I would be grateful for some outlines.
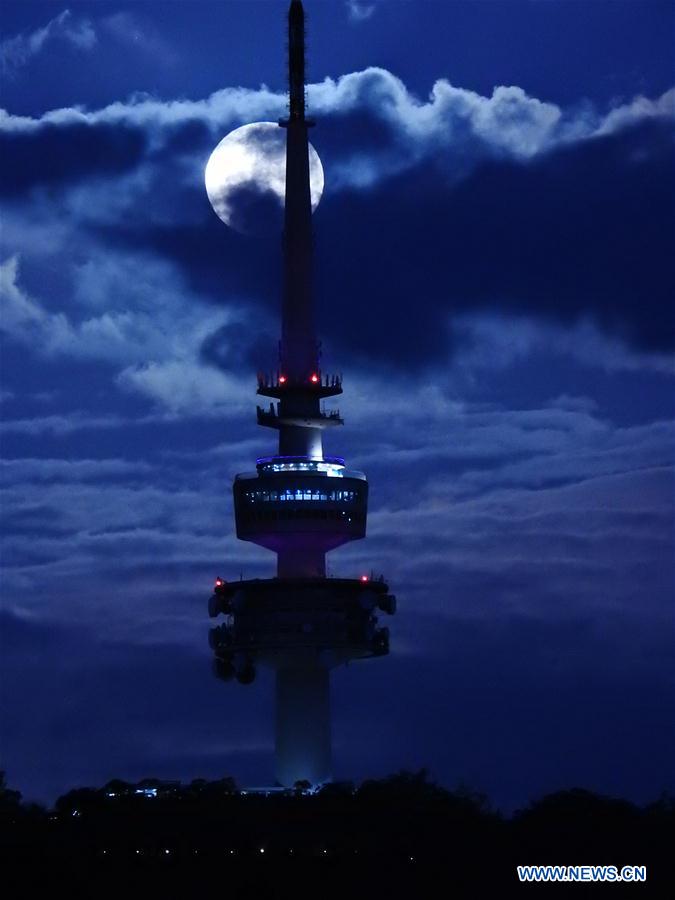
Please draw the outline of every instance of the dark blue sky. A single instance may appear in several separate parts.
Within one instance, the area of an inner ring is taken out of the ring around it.
[[[370,475],[369,538],[329,557],[333,574],[385,573],[399,599],[389,658],[336,671],[333,681],[335,776],[357,778],[426,765],[446,786],[466,782],[508,809],[550,790],[578,785],[643,801],[675,788],[673,710],[673,399],[675,179],[673,173],[674,76],[671,51],[675,10],[673,2],[510,2],[309,2],[309,106],[318,124],[311,137],[325,168],[326,191],[315,216],[318,299],[326,369],[345,372],[344,427],[327,447]],[[119,777],[221,777],[261,783],[270,775],[272,752],[272,681],[265,672],[252,687],[225,686],[211,678],[206,602],[213,577],[272,575],[273,556],[234,539],[229,482],[274,444],[255,424],[255,370],[273,366],[279,314],[280,238],[239,236],[215,218],[204,192],[203,167],[216,143],[236,126],[284,114],[284,2],[23,3],[4,4],[0,138],[3,465],[2,758],[10,782],[30,797],[52,799],[67,787]]]

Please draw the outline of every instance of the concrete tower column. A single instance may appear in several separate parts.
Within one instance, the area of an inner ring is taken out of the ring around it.
[[[308,780],[313,786],[330,781],[331,771],[330,695],[329,670],[318,665],[309,665],[302,667],[290,666],[277,669],[276,676],[276,780],[281,786],[292,787],[298,780]]]

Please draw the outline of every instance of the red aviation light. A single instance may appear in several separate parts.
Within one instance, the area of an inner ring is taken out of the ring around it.
[[[318,383],[319,379],[319,378],[318,374],[314,373],[313,373],[310,378],[311,382],[316,383]]]
[[[369,581],[369,577],[366,575],[361,575],[360,577],[360,581],[363,582],[367,582]]]
[[[283,384],[287,382],[286,381],[287,379],[285,375],[280,375],[278,381],[279,379],[279,384]]]
[[[216,578],[215,583],[215,587],[221,587],[225,584],[224,583],[223,579],[219,578]]]

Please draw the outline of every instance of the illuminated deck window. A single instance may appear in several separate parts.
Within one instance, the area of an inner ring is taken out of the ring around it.
[[[269,490],[253,490],[245,492],[245,498],[248,503],[283,502],[328,502],[351,503],[358,499],[357,492],[353,490],[332,490],[328,491],[305,487],[296,489],[286,489],[281,491]]]

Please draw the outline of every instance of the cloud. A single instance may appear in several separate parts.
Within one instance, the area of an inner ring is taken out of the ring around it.
[[[36,483],[62,481],[67,482],[74,482],[100,481],[107,478],[132,475],[141,478],[151,469],[147,463],[140,461],[131,462],[121,459],[83,459],[71,460],[55,458],[23,458],[0,460],[0,471],[3,480],[15,481],[19,479],[22,483]]]
[[[106,38],[126,51],[130,49],[144,55],[165,66],[173,65],[177,59],[175,51],[148,19],[126,11],[122,11],[93,20],[74,14],[67,8],[44,26],[28,34],[20,34],[3,40],[0,44],[0,69],[6,78],[15,78],[19,71],[48,48],[61,42],[77,50],[91,53]]]
[[[14,340],[30,347],[38,355],[49,357],[61,356],[112,361],[123,365],[132,363],[149,366],[152,360],[198,360],[200,347],[215,327],[222,334],[229,316],[194,297],[188,305],[171,268],[158,261],[147,261],[139,275],[137,259],[118,256],[113,263],[105,257],[90,257],[80,270],[76,298],[82,306],[71,303],[69,313],[48,311],[42,303],[29,295],[19,284],[19,256],[13,256],[0,265],[0,303],[2,307],[2,328]],[[122,290],[123,302],[116,308],[114,300]],[[105,307],[92,316],[88,314],[92,307]],[[156,301],[158,289],[162,295],[161,307]],[[233,340],[241,333],[235,328]],[[173,289],[166,288],[173,281]]]
[[[653,100],[641,97],[603,113],[589,104],[568,110],[532,97],[518,86],[496,86],[489,98],[452,85],[442,78],[435,83],[425,103],[410,93],[401,79],[386,70],[374,67],[308,86],[308,103],[316,117],[324,118],[366,116],[372,126],[369,149],[373,150],[373,132],[379,142],[389,135],[397,164],[395,171],[403,171],[444,147],[455,161],[468,156],[467,163],[481,162],[485,155],[526,159],[556,146],[614,132],[638,121],[674,118],[675,88]],[[225,87],[203,100],[161,101],[142,94],[91,112],[75,106],[54,110],[37,117],[19,116],[3,112],[0,122],[0,134],[37,133],[51,125],[63,129],[79,125],[112,125],[143,129],[153,136],[151,146],[164,145],[181,126],[205,125],[212,135],[237,124],[259,120],[274,121],[284,113],[286,97],[263,86],[257,90]],[[363,185],[363,174],[357,167],[352,179],[344,171],[338,184]],[[373,183],[392,174],[392,170],[375,166]],[[359,154],[352,160],[369,159],[361,142],[348,149]]]
[[[159,262],[146,262],[139,276],[137,259],[116,258],[114,265],[106,258],[90,258],[80,273],[78,289],[82,305],[109,307],[91,317],[71,303],[71,315],[52,313],[23,290],[19,283],[19,259],[15,256],[0,265],[0,302],[2,310],[2,329],[15,341],[30,348],[35,355],[49,359],[64,358],[111,362],[117,366],[116,384],[125,391],[133,391],[150,400],[170,416],[181,413],[218,416],[226,406],[229,411],[248,409],[245,392],[250,380],[239,343],[246,332],[244,314],[231,309],[228,314],[194,298],[186,304],[186,295],[176,283],[175,274]],[[41,430],[64,433],[79,427],[114,426],[123,418],[79,420],[76,414],[64,419],[50,416],[4,422],[5,431],[29,433]],[[219,335],[218,354],[201,352],[212,333]],[[113,300],[123,291],[122,307],[115,308]],[[161,307],[157,305],[157,295],[162,297]]]
[[[375,11],[376,6],[375,2],[368,3],[363,0],[347,0],[346,4],[349,21],[357,24],[365,21],[371,18]]]
[[[139,392],[173,413],[193,414],[198,411],[216,415],[226,407],[230,412],[236,409],[243,411],[250,407],[245,394],[248,381],[237,380],[218,371],[193,362],[173,360],[166,362],[153,362],[140,366],[126,368],[117,376],[117,382],[122,388]]]
[[[452,316],[449,327],[455,341],[456,353],[453,368],[468,374],[505,369],[534,356],[551,359],[572,359],[589,368],[611,372],[651,370],[668,375],[675,375],[675,366],[671,353],[652,350],[639,350],[606,334],[591,321],[582,317],[573,325],[566,325],[516,313],[505,314],[496,311],[489,313],[462,313]]]
[[[4,330],[15,336],[25,334],[27,339],[32,338],[31,331],[41,328],[46,318],[46,313],[38,304],[24,293],[17,283],[19,258],[15,256],[9,259],[0,266],[0,297],[3,312],[2,321]]]
[[[0,427],[4,435],[20,435],[38,437],[42,437],[50,435],[63,436],[82,430],[117,429],[131,424],[130,419],[114,415],[92,416],[75,411],[62,414],[55,414],[30,418],[5,418]]]
[[[3,40],[0,44],[0,66],[5,77],[13,77],[23,67],[44,50],[46,46],[56,41],[63,41],[80,50],[91,51],[97,43],[97,36],[92,24],[88,19],[74,16],[67,8],[42,27],[28,34],[21,34]]]

